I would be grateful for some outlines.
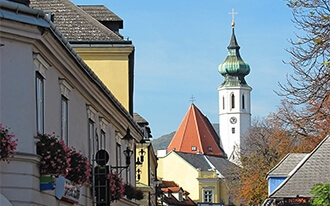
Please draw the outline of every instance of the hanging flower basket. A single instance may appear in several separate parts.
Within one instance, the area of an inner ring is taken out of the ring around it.
[[[130,199],[142,200],[144,197],[142,190],[138,189],[130,184],[125,184],[125,190],[124,195],[128,198],[126,199],[132,200]]]
[[[108,176],[109,181],[110,197],[110,201],[112,202],[119,199],[123,198],[124,192],[125,190],[122,178],[119,176],[117,172],[110,172]]]
[[[83,155],[80,151],[76,151],[76,149],[75,148],[71,148],[70,153],[70,168],[66,177],[66,178],[70,180],[74,183],[82,185],[89,182],[89,181],[91,177],[91,173],[92,167],[88,158]]]
[[[61,175],[66,176],[70,167],[70,150],[65,144],[63,140],[59,140],[54,134],[43,134],[37,133],[39,134],[35,137],[39,139],[37,143],[37,154],[41,156],[41,159],[39,167],[41,175],[53,175],[55,178]]]
[[[0,124],[0,161],[6,161],[9,163],[8,157],[14,157],[15,153],[14,154],[14,150],[16,150],[17,144],[18,139],[14,140],[12,139],[16,136],[13,134],[9,134],[9,130],[6,128],[1,125],[3,124]]]

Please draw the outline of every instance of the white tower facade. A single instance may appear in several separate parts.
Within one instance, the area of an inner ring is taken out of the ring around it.
[[[220,64],[218,69],[221,75],[224,76],[224,82],[218,87],[219,97],[219,123],[220,137],[222,144],[224,150],[230,160],[237,163],[239,162],[239,156],[241,148],[244,146],[244,137],[251,125],[251,98],[250,94],[252,89],[246,82],[244,77],[250,73],[250,68],[248,64],[244,62],[240,56],[239,51],[240,47],[238,46],[234,32],[234,24],[233,24],[231,41],[228,47],[228,55],[224,62]]]
[[[244,136],[250,127],[251,123],[251,110],[250,97],[251,87],[219,87],[219,123],[220,136],[222,143],[223,148],[229,159],[234,160],[239,153],[241,147],[244,142]]]

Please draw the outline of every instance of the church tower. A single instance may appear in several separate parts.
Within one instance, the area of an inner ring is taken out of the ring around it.
[[[252,89],[246,82],[244,77],[250,73],[250,68],[248,64],[244,62],[240,55],[239,51],[240,47],[237,42],[234,31],[235,24],[233,19],[232,24],[232,34],[229,46],[228,47],[228,55],[224,62],[219,65],[218,70],[221,75],[224,76],[224,82],[218,87],[219,97],[219,121],[220,137],[224,151],[227,155],[229,160],[235,162],[238,160],[238,156],[244,142],[244,136],[251,125],[251,114],[250,93]]]

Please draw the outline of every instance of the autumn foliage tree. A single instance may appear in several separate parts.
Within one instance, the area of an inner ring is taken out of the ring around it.
[[[277,112],[270,114],[267,118],[254,120],[251,128],[245,138],[244,147],[241,152],[241,159],[242,167],[240,175],[240,182],[239,189],[241,196],[245,198],[247,204],[252,205],[260,205],[266,199],[268,190],[266,176],[267,172],[277,164],[287,153],[302,152],[310,152],[325,136],[329,135],[330,121],[330,102],[329,98],[330,90],[330,50],[329,46],[330,40],[330,7],[328,0],[288,0],[288,7],[292,9],[293,17],[293,22],[298,30],[297,40],[291,40],[292,47],[288,51],[292,57],[289,63],[293,69],[293,74],[287,77],[287,82],[283,84],[280,83],[280,91],[276,93],[284,98]]]
[[[244,147],[240,152],[242,167],[240,173],[240,185],[237,187],[240,192],[240,196],[245,198],[246,204],[253,205],[260,205],[267,198],[268,192],[268,184],[266,178],[267,173],[286,155],[289,153],[304,153],[311,152],[321,140],[321,138],[317,138],[313,135],[301,135],[293,130],[291,128],[295,125],[285,124],[277,117],[284,115],[289,115],[286,113],[278,112],[279,113],[274,113],[263,119],[254,119],[251,128],[245,137],[245,141],[243,143]],[[318,128],[324,132],[329,128]],[[308,127],[306,121],[304,127]]]
[[[254,119],[250,130],[246,136],[243,144],[244,146],[241,151],[241,159],[242,167],[240,175],[240,180],[241,184],[240,186],[241,196],[244,197],[249,205],[258,205],[262,203],[267,196],[268,189],[267,188],[267,184],[266,175],[269,170],[276,165],[281,158],[285,156],[288,152],[297,150],[297,148],[290,136],[288,132],[282,129],[281,125],[278,124],[269,117],[264,119]]]

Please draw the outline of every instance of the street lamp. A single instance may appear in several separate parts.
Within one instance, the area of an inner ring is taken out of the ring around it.
[[[126,166],[110,166],[111,170],[114,169],[121,169],[120,172],[121,174],[122,170],[123,170],[128,168],[130,164],[131,160],[131,155],[132,157],[133,152],[129,147],[128,145],[125,150],[123,152],[125,156],[126,162]],[[129,144],[131,140],[134,139],[130,133],[130,129],[128,127],[127,130],[126,134],[123,138],[123,140],[129,141],[128,142]]]
[[[142,164],[144,161],[144,156],[146,152],[142,149],[138,152],[140,155],[140,159]]]

